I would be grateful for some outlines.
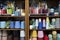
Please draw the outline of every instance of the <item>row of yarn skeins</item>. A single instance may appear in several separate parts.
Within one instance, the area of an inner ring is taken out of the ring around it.
[[[34,19],[34,18],[30,20],[30,29],[51,29],[60,28],[60,18],[51,18],[51,19],[48,17],[44,18],[42,18]]]
[[[34,32],[33,30],[30,36],[30,40],[60,40],[60,33],[55,32],[57,31],[52,31],[52,34],[47,34],[49,35],[43,33],[45,32],[42,31],[38,31],[38,33],[35,29]]]
[[[25,14],[24,9],[23,9],[18,6],[16,6],[18,5],[14,3],[16,2],[12,2],[8,1],[7,2],[1,3],[0,6],[0,15],[3,15],[8,14],[14,16],[25,16]],[[20,6],[21,6],[21,5],[20,4]]]
[[[25,31],[23,30],[19,31],[17,30],[13,31],[9,31],[3,30],[5,31],[0,31],[0,40],[25,40]]]
[[[0,28],[19,28],[24,29],[25,25],[25,21],[0,21]]]

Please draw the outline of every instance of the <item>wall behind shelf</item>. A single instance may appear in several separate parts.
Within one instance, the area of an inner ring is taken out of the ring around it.
[[[47,3],[49,8],[52,7],[56,8],[57,6],[58,8],[58,4],[59,0],[45,0]],[[35,0],[37,4],[39,1],[41,2],[44,2],[44,0]],[[30,6],[32,1],[33,0],[30,0]]]

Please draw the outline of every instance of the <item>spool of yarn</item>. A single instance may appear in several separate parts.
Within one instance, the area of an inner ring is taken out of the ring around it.
[[[2,37],[2,40],[7,40],[7,35],[6,37]]]
[[[53,40],[57,40],[57,32],[56,31],[52,31],[53,39]]]
[[[22,15],[21,14],[21,13],[20,9],[15,10],[18,12],[18,16]]]
[[[60,34],[57,34],[57,40],[60,40]]]
[[[46,34],[44,37],[44,40],[49,40],[48,36]]]
[[[21,12],[19,8],[17,7],[16,6],[16,10],[14,14],[16,15],[14,16],[20,16],[21,14]]]
[[[52,35],[55,36],[57,35],[57,32],[56,31],[52,31]]]
[[[32,29],[36,29],[35,23],[35,19],[32,19],[33,25],[32,23],[33,27]]]
[[[49,34],[49,36],[48,34],[49,40],[53,40],[52,35],[53,34]]]
[[[25,22],[23,21],[21,21],[21,29],[24,29],[25,27]]]
[[[50,15],[54,15],[54,8],[51,8],[50,11]]]
[[[44,36],[44,35],[43,31],[38,31],[38,38],[43,38]]]
[[[46,19],[46,29],[50,29],[50,25],[49,27],[50,23],[49,18],[48,16]]]
[[[20,28],[21,24],[20,26],[20,21],[15,21],[15,28]]]
[[[20,37],[25,37],[25,32],[26,31],[22,30],[20,32]]]
[[[24,9],[20,9],[21,13],[21,16],[25,16],[25,12]]]
[[[36,21],[35,27],[36,25],[36,29],[38,29],[38,24],[39,20],[37,18],[36,20],[35,23]]]
[[[60,18],[56,18],[56,25],[55,23],[56,28],[60,28],[60,20],[59,22]]]
[[[2,10],[2,14],[6,14],[6,9],[4,7]]]
[[[6,26],[6,22],[5,21],[1,21],[1,28],[5,28]]]
[[[9,28],[10,24],[10,22],[8,20],[6,23],[6,28]]]
[[[8,35],[7,38],[7,40],[12,40],[13,39],[13,35]]]
[[[37,31],[35,30],[32,31],[32,36],[33,38],[37,38]]]
[[[25,38],[24,37],[20,37],[20,40],[25,40]]]
[[[19,37],[20,32],[18,30],[14,30],[16,31],[13,31],[13,34],[14,40],[19,40],[20,35]]]
[[[39,14],[38,13],[39,8],[37,6],[35,9],[35,14]]]
[[[52,24],[54,27],[52,28],[55,28],[55,18],[52,19]]]
[[[7,31],[5,30],[3,31],[2,32],[2,40],[7,40]]]
[[[42,29],[43,27],[43,21],[42,23],[41,18],[39,18],[39,20],[38,29]]]
[[[38,40],[43,40],[43,36],[44,37],[43,31],[38,31]]]
[[[32,38],[32,40],[37,40],[37,38]]]
[[[7,8],[7,14],[12,14],[13,13],[13,9],[11,8]]]
[[[43,19],[43,29],[46,29],[46,21],[47,20]]]
[[[7,36],[7,31],[4,30],[2,33],[3,38],[4,37]]]
[[[14,26],[14,21],[10,21],[10,28],[14,28],[15,24]]]
[[[14,37],[14,40],[19,40],[19,38],[18,37]]]
[[[17,11],[14,11],[15,16],[18,16],[19,15]]]

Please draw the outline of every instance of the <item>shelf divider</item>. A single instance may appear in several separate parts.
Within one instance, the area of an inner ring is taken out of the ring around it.
[[[25,0],[25,40],[29,40],[29,0]]]

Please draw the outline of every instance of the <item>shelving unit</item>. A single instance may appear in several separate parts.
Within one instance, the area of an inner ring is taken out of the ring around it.
[[[27,30],[27,26],[26,19],[28,17],[24,16],[10,16],[6,15],[5,17],[5,15],[1,16],[0,14],[0,21],[9,21],[11,19],[14,21],[16,21],[17,18],[20,22],[20,20],[24,20],[26,25],[25,24],[25,29],[17,28],[3,28],[1,29],[0,27],[0,32],[1,30],[4,31],[2,30],[9,31],[13,31],[20,30],[18,31],[24,30],[25,31],[25,35],[27,35],[28,34],[26,28]],[[20,4],[25,3],[22,5],[24,5],[22,9],[26,9],[24,8],[26,3],[25,1],[27,0],[13,0],[11,1],[16,1],[16,2],[18,6],[20,2]],[[25,40],[28,40],[27,37],[28,36],[25,36]],[[3,1],[7,1],[5,0],[0,0]],[[18,40],[17,38],[16,40]],[[27,14],[27,13],[26,12],[26,14]],[[19,34],[19,36],[20,36],[20,35]],[[9,39],[8,38],[8,40],[9,40]],[[11,40],[12,40],[12,39],[11,38]]]
[[[14,29],[16,28],[12,29],[7,28],[5,29],[0,29],[1,30],[25,30],[25,40],[29,40],[29,33],[30,35],[29,31],[31,31],[35,29],[30,30],[29,27],[30,29],[29,25],[29,21],[31,20],[28,19],[33,18],[44,18],[42,17],[47,18],[45,17],[54,18],[60,18],[60,16],[44,16],[46,15],[42,16],[40,14],[38,15],[31,15],[33,14],[29,15],[29,2],[31,1],[27,0],[23,0],[23,2],[25,2],[25,16],[0,16],[1,19],[4,19],[2,18],[7,19],[11,19],[9,18],[13,19],[17,19],[16,18],[22,19],[22,17],[24,21],[25,19],[25,29]],[[60,29],[60,28],[58,29],[41,29],[41,31],[59,31]],[[51,2],[48,2],[48,0],[46,1],[49,3]],[[58,0],[54,1],[56,2]],[[39,30],[37,29],[36,29],[37,31]],[[52,5],[55,6],[57,5]],[[15,0],[17,1],[19,0]],[[22,1],[22,0],[21,0],[21,1]]]
[[[51,31],[58,31],[56,32],[60,33],[60,28],[54,29],[33,29],[35,28],[31,29],[30,30],[30,26],[28,26],[29,28],[29,37],[28,35],[29,39],[27,40],[30,40],[30,35],[34,34],[32,33],[33,31],[37,33],[39,32],[37,31],[43,31],[47,33],[48,34],[53,32]],[[60,15],[56,16],[49,16],[37,14],[32,14],[34,13],[30,14],[28,12],[29,18],[28,20],[32,19],[33,19],[46,18],[46,17],[53,18],[60,18]],[[56,8],[58,5],[59,0],[45,0],[49,6],[47,7],[53,6],[52,7],[52,8]],[[40,0],[38,1],[42,2],[44,0]],[[34,0],[35,1],[38,3],[37,1],[39,0]],[[30,2],[30,0],[28,1],[31,3],[33,1]],[[31,40],[33,38],[32,36]],[[30,4],[28,5],[30,6]],[[33,20],[35,21],[37,20]],[[36,34],[35,36],[37,36]],[[50,4],[51,5],[49,5],[49,4]],[[29,9],[28,8],[28,10],[29,10]],[[49,20],[50,20],[50,19],[49,18]],[[29,22],[30,21],[28,21],[28,22]],[[39,38],[35,37],[38,38],[36,40]]]

